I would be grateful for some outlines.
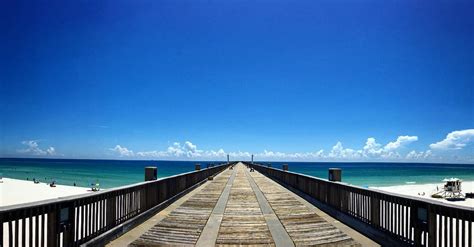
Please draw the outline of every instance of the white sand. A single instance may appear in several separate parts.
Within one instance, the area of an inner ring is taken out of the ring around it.
[[[436,184],[411,184],[395,186],[381,187],[369,187],[371,188],[390,192],[405,195],[413,196],[428,199],[430,199],[445,203],[450,204],[465,206],[474,207],[474,199],[470,199],[468,198],[464,201],[458,201],[454,202],[443,199],[439,199],[431,198],[431,195],[436,192],[437,185],[439,189],[443,188],[443,183],[441,182]],[[462,181],[462,193],[474,192],[474,181]],[[423,194],[424,192],[424,196],[419,194]]]
[[[60,185],[55,186],[57,187],[50,187],[49,184],[43,183],[36,184],[32,181],[21,180],[15,179],[6,178],[2,178],[0,184],[0,206],[4,206],[25,203],[43,200],[69,196],[87,193],[91,192],[90,188],[79,187]]]

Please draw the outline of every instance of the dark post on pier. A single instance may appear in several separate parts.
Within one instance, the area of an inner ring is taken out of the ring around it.
[[[153,167],[149,166],[151,167],[145,167],[145,181],[149,181],[156,180],[157,178],[157,167]]]
[[[342,180],[342,170],[339,168],[329,168],[328,179],[330,181],[337,182],[341,182]]]
[[[195,170],[198,171],[201,169],[201,166],[198,162],[195,166]]]
[[[288,171],[288,164],[284,164],[283,163],[282,168],[284,171]]]

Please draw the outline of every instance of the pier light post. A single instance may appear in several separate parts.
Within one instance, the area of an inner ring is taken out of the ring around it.
[[[254,155],[252,153],[251,158],[251,164],[255,163],[254,162]]]
[[[195,170],[198,171],[201,169],[201,165],[198,163],[196,164],[195,165]]]
[[[150,167],[145,167],[145,181],[149,181],[156,180],[157,178],[157,167],[156,167],[148,166]]]
[[[288,164],[284,164],[283,163],[282,168],[284,171],[288,171]]]
[[[342,181],[342,170],[339,168],[329,168],[328,179],[329,181],[340,182]]]
[[[227,164],[229,164],[230,163],[229,154],[227,154]]]

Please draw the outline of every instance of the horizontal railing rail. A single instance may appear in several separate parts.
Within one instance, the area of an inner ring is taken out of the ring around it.
[[[112,229],[129,220],[142,214],[148,210],[169,200],[188,189],[226,169],[230,164],[223,164],[208,168],[159,179],[92,193],[30,203],[0,207],[0,246],[78,246]]]
[[[282,170],[258,164],[244,163],[254,169],[280,183],[304,194],[331,208],[363,223],[374,229],[379,230],[388,236],[406,245],[423,246],[473,246],[473,236],[474,208],[470,207],[451,205],[433,200],[407,196],[354,186],[338,182],[334,182],[302,174]]]

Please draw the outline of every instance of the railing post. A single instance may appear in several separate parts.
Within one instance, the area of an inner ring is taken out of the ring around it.
[[[412,219],[414,230],[414,242],[415,246],[422,246],[422,234],[424,230],[428,230],[426,229],[426,225],[428,222],[428,213],[427,208],[423,205],[418,204],[420,203],[415,203],[413,208],[411,209],[415,211],[412,215]]]
[[[371,195],[371,200],[370,204],[371,208],[371,223],[375,228],[379,228],[380,226],[380,199],[374,197],[374,195]]]
[[[50,247],[56,247],[58,242],[58,216],[57,211],[58,209],[55,205],[47,214],[47,246]]]
[[[3,245],[4,240],[3,233],[4,235],[3,230],[4,216],[3,215],[5,214],[1,213],[0,214],[0,246],[4,246]]]
[[[58,230],[63,232],[63,246],[72,246],[72,243],[74,243],[74,234],[76,225],[75,218],[75,207],[74,203],[68,203],[70,204],[63,208],[60,207],[60,212],[59,223],[60,229]]]
[[[107,207],[106,215],[107,229],[110,229],[114,227],[116,222],[116,197],[115,193],[106,199]],[[139,205],[143,208],[145,208],[145,204],[144,206],[142,201],[143,204]],[[144,192],[142,189],[142,193]]]
[[[436,218],[436,214],[435,210],[433,206],[429,205],[428,208],[428,246],[436,246],[437,231],[436,227],[437,225]],[[462,228],[463,230],[465,229],[463,228]],[[460,229],[455,229],[458,230]]]
[[[342,180],[342,170],[339,168],[329,168],[328,175],[328,180],[330,181],[341,182]]]
[[[155,167],[147,166],[149,167],[145,167],[145,181],[152,181],[157,179],[157,167]]]

